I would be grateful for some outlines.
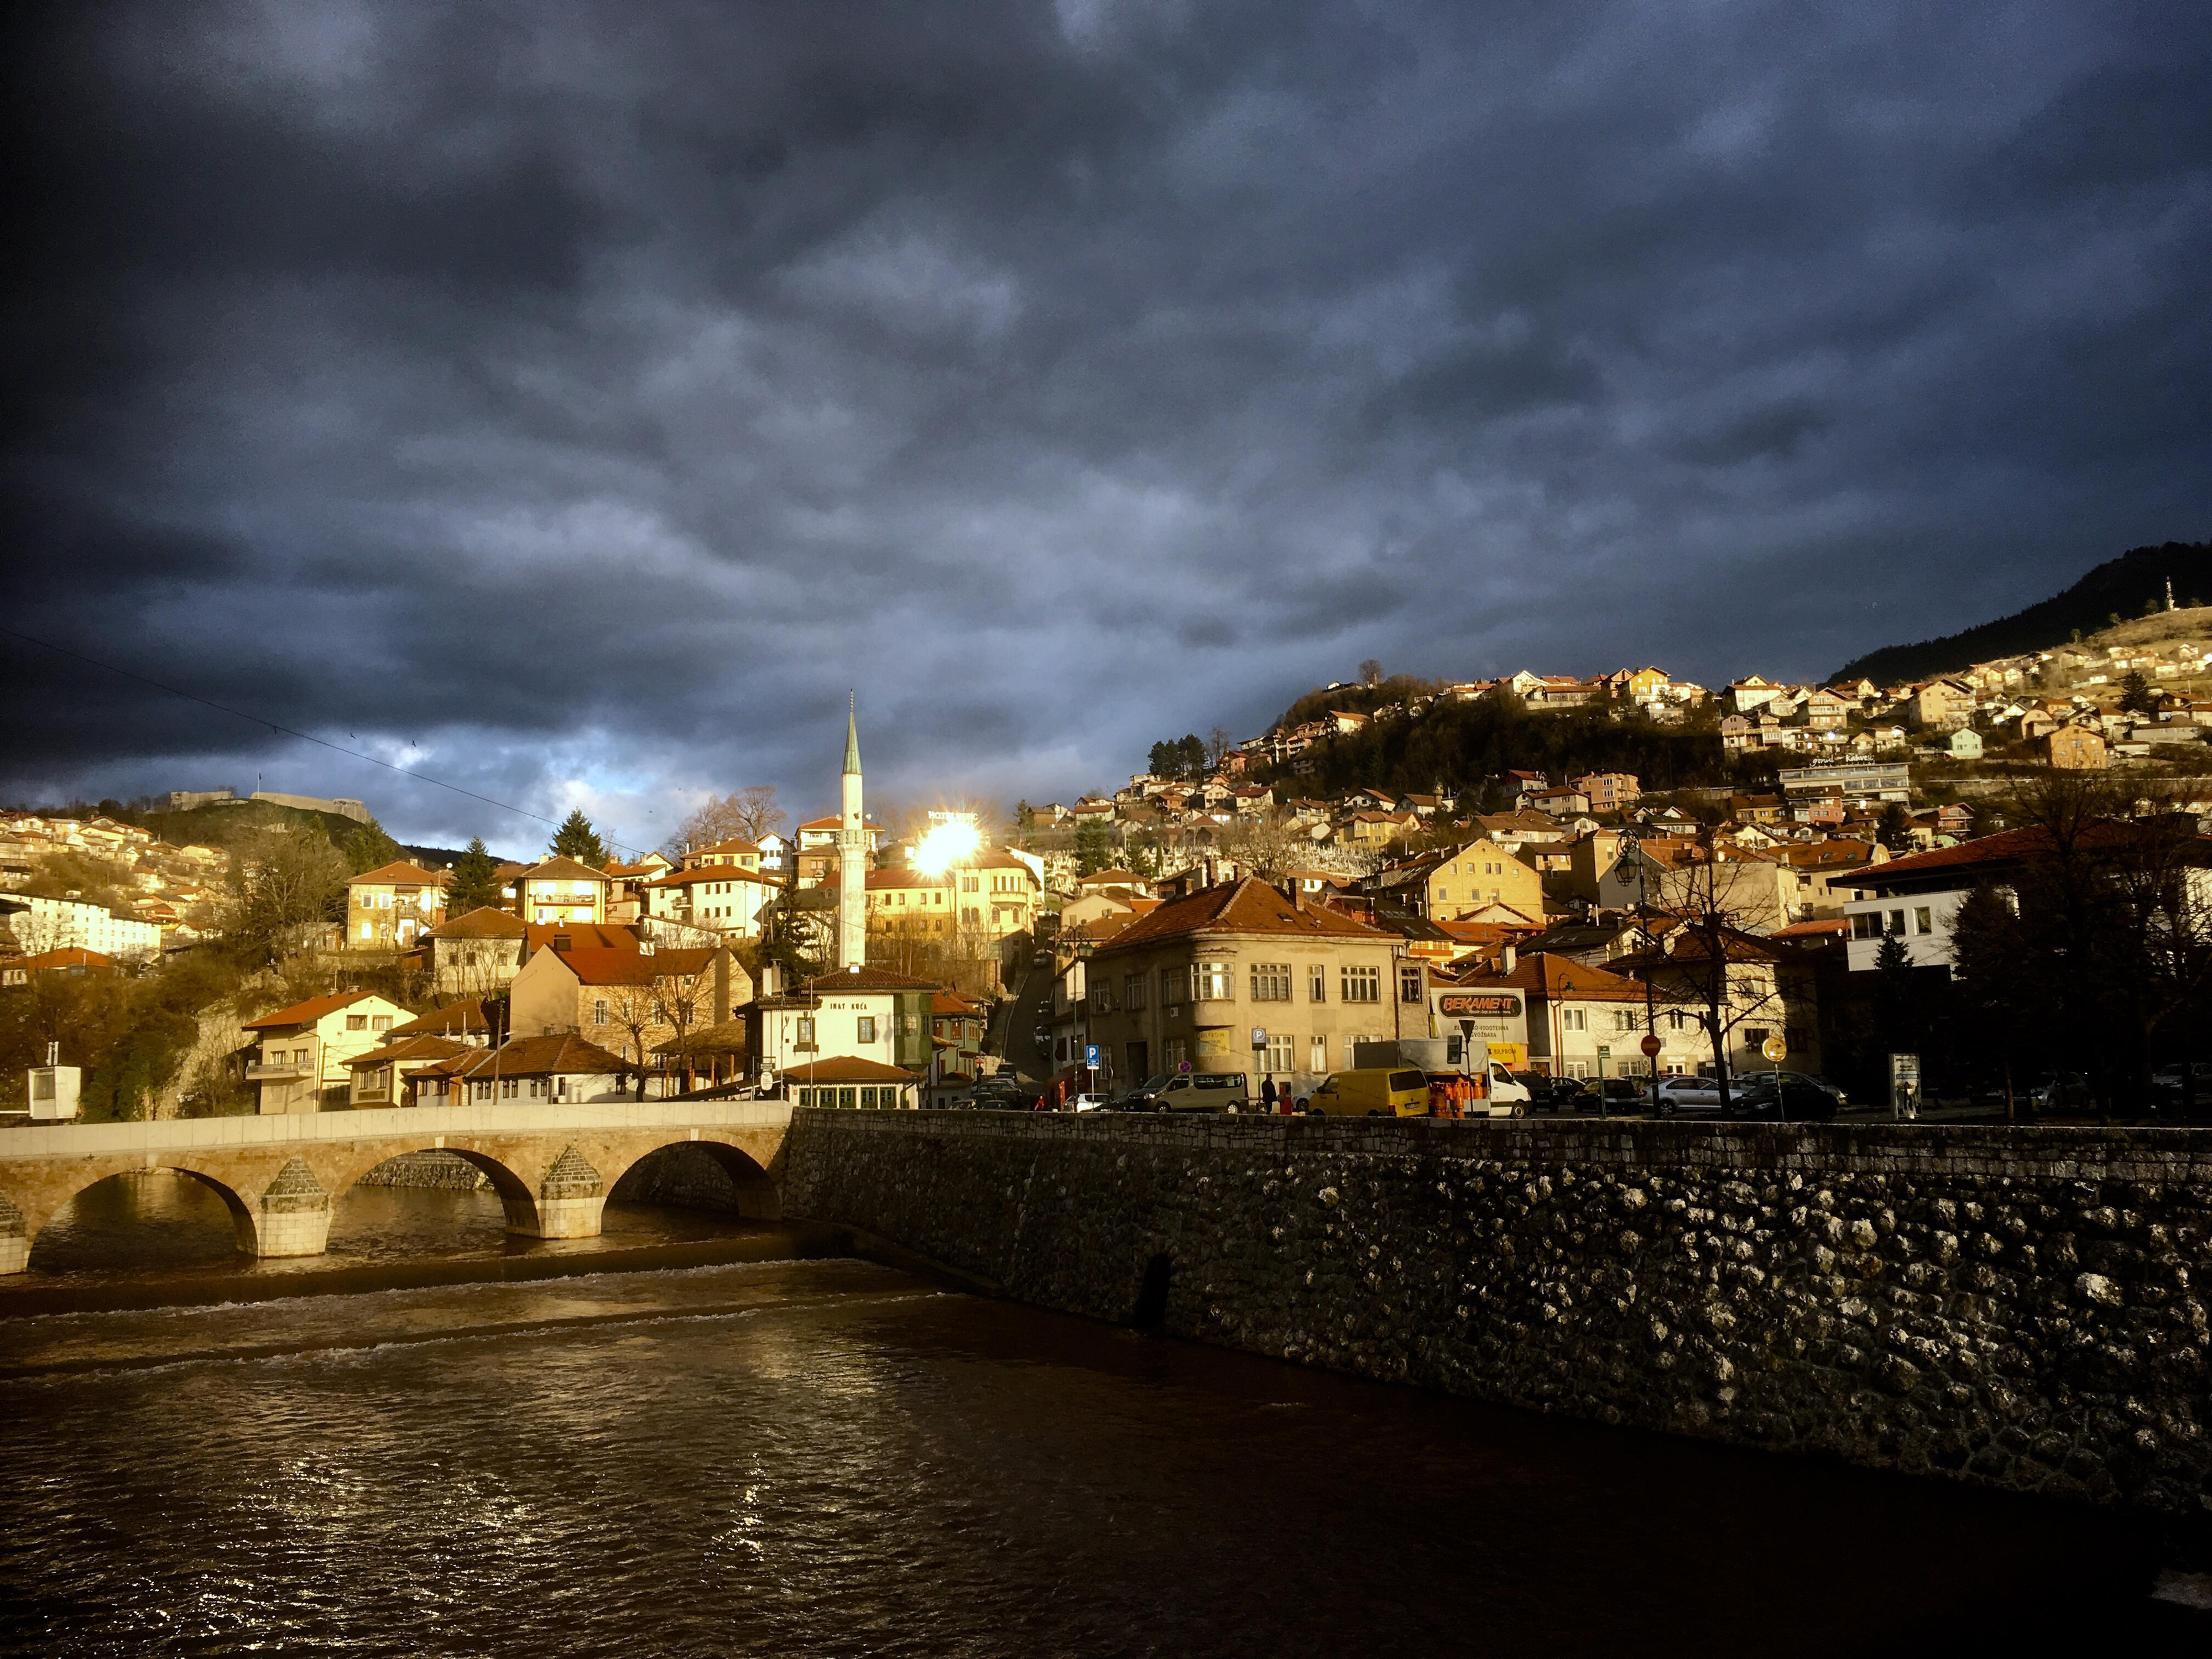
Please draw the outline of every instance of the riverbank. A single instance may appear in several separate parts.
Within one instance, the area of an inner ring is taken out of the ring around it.
[[[1407,1123],[999,1114],[799,1112],[789,1141],[787,1212],[857,1227],[1020,1300],[1324,1368],[1552,1413],[2154,1513],[2198,1530],[2212,1500],[2207,1312],[2197,1287],[2212,1276],[2212,1139],[2198,1132],[1926,1125],[1698,1127],[1583,1122]]]

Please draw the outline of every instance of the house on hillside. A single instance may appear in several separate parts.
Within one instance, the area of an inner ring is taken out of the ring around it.
[[[307,999],[244,1023],[242,1030],[255,1036],[256,1047],[247,1066],[246,1079],[257,1090],[257,1112],[261,1115],[302,1114],[343,1109],[348,1103],[351,1082],[349,1061],[381,1043],[396,1024],[409,1018],[401,1006],[377,994],[354,990]]]

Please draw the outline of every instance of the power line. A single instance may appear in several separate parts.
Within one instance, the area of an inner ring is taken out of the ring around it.
[[[250,722],[267,726],[274,732],[294,737],[398,774],[559,830],[560,823],[531,811],[310,734],[212,701],[65,647],[0,624],[0,633],[136,681],[163,692]],[[617,852],[629,850],[611,840],[605,844]]]

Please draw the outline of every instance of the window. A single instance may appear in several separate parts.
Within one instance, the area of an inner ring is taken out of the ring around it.
[[[1314,1036],[1310,1041],[1310,1071],[1315,1073],[1322,1073],[1328,1071],[1327,1045],[1326,1037]]]
[[[862,1044],[872,1044],[877,1041],[876,1031],[877,1022],[874,1017],[863,1016],[857,1018],[856,1040]]]
[[[979,907],[963,907],[961,915],[962,922],[968,925],[980,925],[981,914]]]
[[[1220,962],[1206,962],[1197,964],[1194,972],[1195,1000],[1201,1001],[1224,1001],[1232,1000],[1231,969],[1230,963]]]
[[[374,933],[373,926],[369,921],[364,921],[360,927],[360,937],[364,939],[373,939]]]
[[[1930,907],[1919,907],[1913,910],[1913,932],[1917,935],[1927,935],[1932,933],[1932,918]]]
[[[1569,1007],[1560,1010],[1560,1027],[1562,1030],[1580,1031],[1587,1029],[1586,1011],[1580,1008]]]
[[[370,1029],[374,1031],[387,1031],[392,1028],[392,1020],[391,1016],[378,1015],[370,1017]]]
[[[1627,1010],[1617,1010],[1613,1017],[1613,1029],[1618,1032],[1633,1032],[1638,1027],[1638,1018],[1633,1012]]]
[[[1187,1059],[1186,1041],[1180,1037],[1170,1037],[1164,1042],[1164,1064],[1165,1071],[1171,1073],[1178,1071]]]
[[[797,1091],[797,1103],[803,1108],[811,1107],[814,1103],[814,1090],[805,1087],[802,1087]]]
[[[1288,1036],[1270,1036],[1267,1040],[1264,1059],[1264,1068],[1267,1074],[1282,1074],[1290,1073],[1293,1066],[1293,1038]]]
[[[596,1026],[605,1026],[609,1022],[609,1003],[604,999],[595,999],[592,1005],[592,1024]]]
[[[1424,988],[1424,974],[1419,964],[1407,964],[1401,967],[1399,978],[1401,1002],[1410,1004],[1419,1004],[1423,1000]]]
[[[1905,912],[1902,908],[1888,911],[1887,932],[1893,935],[1902,935],[1905,932]]]
[[[1667,1011],[1666,1018],[1669,1031],[1679,1033],[1686,1030],[1686,1019],[1685,1012],[1678,1009]]]
[[[501,1095],[502,1098],[508,1099],[519,1098],[520,1093],[520,1079],[513,1078],[501,1079]]]
[[[1564,1068],[1564,1075],[1571,1079],[1585,1079],[1589,1076],[1588,1061],[1573,1061],[1566,1063]]]
[[[979,878],[972,874],[963,877],[961,890],[965,893],[975,893],[980,890]]]
[[[368,1030],[368,1017],[364,1015],[347,1015],[346,1019],[346,1029],[349,1031],[360,1031]]]
[[[1327,976],[1325,965],[1319,963],[1310,965],[1309,975],[1310,1000],[1317,1003],[1325,1002],[1327,999],[1326,994]]]
[[[1744,1045],[1748,1048],[1755,1050],[1762,1047],[1771,1034],[1765,1028],[1747,1028],[1743,1030]]]
[[[863,1086],[860,1091],[860,1104],[862,1109],[873,1109],[877,1108],[878,1101],[878,1090],[873,1086]]]
[[[1142,973],[1132,973],[1123,975],[1124,1006],[1128,1012],[1141,1012],[1146,1007],[1147,977]]]
[[[1850,937],[1854,939],[1866,939],[1876,936],[1879,927],[1879,915],[1873,913],[1857,913],[1850,916]]]
[[[1250,969],[1250,995],[1253,1001],[1289,1001],[1291,995],[1291,976],[1290,965],[1283,963],[1253,963]]]
[[[1178,1006],[1182,1000],[1188,969],[1178,967],[1161,969],[1159,976],[1161,993],[1164,1008]]]
[[[1346,965],[1340,969],[1342,1000],[1349,1004],[1373,1004],[1380,1001],[1380,972],[1378,968],[1371,966],[1364,967]]]

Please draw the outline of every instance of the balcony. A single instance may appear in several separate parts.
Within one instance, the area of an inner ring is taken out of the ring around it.
[[[315,1069],[310,1063],[300,1061],[249,1063],[246,1071],[246,1080],[252,1083],[295,1081],[313,1077]]]

